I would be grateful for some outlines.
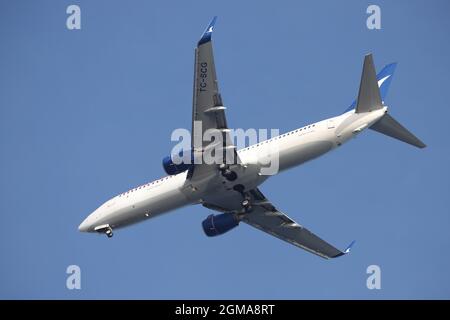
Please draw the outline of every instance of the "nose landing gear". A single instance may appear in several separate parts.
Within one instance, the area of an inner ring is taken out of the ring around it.
[[[108,227],[105,232],[105,234],[106,234],[108,238],[110,238],[114,235],[113,234],[112,228]]]
[[[95,228],[94,230],[99,233],[103,233],[106,234],[107,237],[110,238],[113,236],[113,231],[109,224],[105,224],[107,225],[102,225]]]

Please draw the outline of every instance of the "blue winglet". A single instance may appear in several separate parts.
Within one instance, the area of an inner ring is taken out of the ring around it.
[[[341,252],[335,256],[331,258],[336,258],[347,254],[350,253],[352,247],[355,243],[357,241],[353,240],[347,247],[343,252]]]
[[[346,254],[350,253],[351,250],[353,245],[355,244],[356,240],[353,240],[347,247],[344,251],[344,254]]]
[[[198,43],[198,45],[200,45],[208,42],[211,41],[211,37],[217,18],[217,16],[214,16],[213,18],[204,32],[201,38]]]

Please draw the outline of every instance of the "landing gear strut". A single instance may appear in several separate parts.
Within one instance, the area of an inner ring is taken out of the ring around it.
[[[113,230],[109,224],[103,224],[105,225],[101,225],[94,228],[95,231],[100,234],[106,234],[107,237],[110,238],[113,236]]]
[[[108,238],[110,238],[114,235],[113,234],[112,228],[108,227],[108,229],[106,229],[105,234],[106,234]]]
[[[248,193],[244,192],[245,188],[242,184],[238,184],[234,186],[233,189],[241,194],[243,198],[243,200],[241,203],[241,205],[244,210],[244,212],[248,213],[252,211],[251,199]]]

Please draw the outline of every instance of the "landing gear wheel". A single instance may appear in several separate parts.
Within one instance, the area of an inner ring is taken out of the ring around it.
[[[233,190],[240,193],[243,198],[241,205],[244,210],[245,213],[249,213],[249,212],[253,211],[252,205],[251,202],[251,196],[247,193],[245,191],[245,186],[241,184],[236,184],[238,185],[233,186]]]
[[[251,206],[250,205],[250,201],[247,199],[246,199],[241,202],[243,203],[241,203],[244,208],[247,207]]]
[[[243,208],[246,213],[251,213],[249,212],[253,211],[253,208],[251,204],[250,199],[247,198],[243,200],[241,204]]]
[[[112,229],[110,228],[106,230],[105,234],[106,234],[108,238],[111,238],[113,235]]]
[[[237,178],[237,174],[235,172],[228,169],[227,169],[223,171],[222,172],[222,176],[223,176],[229,181],[235,181]]]

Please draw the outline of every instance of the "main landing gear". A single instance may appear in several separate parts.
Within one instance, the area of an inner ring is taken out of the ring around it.
[[[250,199],[246,197],[245,198],[242,202],[241,204],[244,209],[246,212],[250,212],[251,208],[252,208],[251,206]]]
[[[243,184],[238,184],[234,186],[233,185],[233,189],[241,194],[243,198],[243,200],[241,203],[244,212],[247,213],[252,211],[251,201],[251,198],[249,194],[245,192],[245,188]],[[230,169],[228,165],[222,164],[219,167],[219,169],[223,177],[224,177],[229,181],[235,181],[238,177],[236,173]]]
[[[245,188],[242,184],[238,184],[234,186],[233,189],[241,194],[243,198],[243,200],[241,203],[241,205],[245,213],[248,213],[252,211],[251,199],[248,193],[244,192]]]
[[[237,179],[237,175],[234,171],[230,170],[228,166],[223,164],[221,164],[219,168],[223,177],[224,177],[229,181],[234,181]]]

